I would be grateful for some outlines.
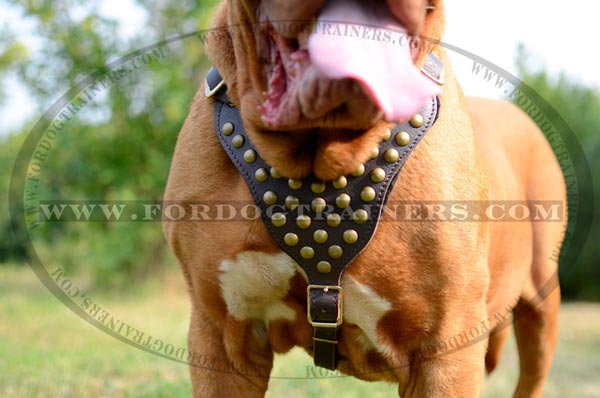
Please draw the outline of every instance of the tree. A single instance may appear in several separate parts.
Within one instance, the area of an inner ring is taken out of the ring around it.
[[[156,201],[162,197],[178,132],[186,116],[192,98],[199,85],[208,66],[201,41],[194,35],[145,50],[147,46],[187,33],[192,33],[207,25],[209,12],[216,1],[149,2],[141,0],[135,3],[136,11],[145,16],[146,24],[138,27],[138,33],[125,38],[116,35],[123,23],[102,13],[98,6],[81,1],[61,0],[57,1],[10,2],[9,6],[31,25],[35,26],[37,49],[34,53],[11,31],[2,32],[10,44],[0,49],[0,71],[11,70],[28,90],[40,115],[66,92],[92,76],[98,90],[64,126],[44,161],[44,167],[39,176],[38,198],[46,200],[133,200]],[[111,286],[123,284],[133,276],[147,275],[160,269],[165,259],[166,247],[159,222],[149,223],[124,222],[104,223],[75,222],[71,223],[47,223],[36,232],[35,248],[43,261],[75,271],[89,272],[98,285]],[[22,142],[29,131],[24,131],[0,141],[2,152],[12,152],[7,159],[13,159],[17,141]],[[13,241],[4,238],[7,247],[0,247],[0,260],[20,254]],[[143,49],[117,68],[119,58],[138,49]],[[73,90],[67,100],[86,98]],[[3,184],[8,180],[10,166],[2,171]],[[7,220],[1,219],[0,231],[7,229]]]
[[[563,297],[573,299],[600,300],[600,246],[600,201],[598,196],[594,197],[594,185],[597,193],[600,186],[600,111],[600,91],[596,88],[590,88],[568,77],[564,72],[554,79],[546,70],[535,70],[528,65],[529,56],[524,47],[520,46],[518,51],[517,64],[520,79],[550,104],[559,114],[548,114],[552,125],[561,125],[560,117],[562,117],[574,132],[584,152],[584,156],[574,160],[576,169],[584,171],[589,167],[592,172],[593,180],[580,187],[579,199],[594,198],[592,203],[582,203],[579,216],[584,224],[592,224],[588,240],[579,254],[577,262],[573,264],[574,256],[561,258],[560,265],[561,286]],[[595,209],[589,212],[585,209]]]

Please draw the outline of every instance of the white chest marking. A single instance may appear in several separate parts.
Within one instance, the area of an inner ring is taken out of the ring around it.
[[[236,318],[242,320],[262,320],[268,325],[270,321],[279,320],[294,321],[296,316],[294,311],[282,301],[290,289],[290,281],[296,272],[296,263],[284,253],[272,254],[248,251],[240,253],[233,259],[222,261],[219,268],[221,272],[219,279],[223,297],[226,303],[228,311]]]
[[[345,274],[342,278],[344,320],[356,325],[362,330],[363,334],[357,342],[367,349],[377,348],[383,351],[383,347],[379,346],[376,333],[378,321],[382,318],[384,314],[392,308],[392,305],[366,285],[359,282],[350,275]]]
[[[241,320],[262,320],[266,325],[275,320],[287,320],[293,322],[296,318],[296,313],[282,301],[288,293],[290,288],[290,280],[300,268],[286,253],[271,254],[250,251],[240,253],[235,258],[222,261],[219,268],[220,272],[219,279],[223,296],[230,314]],[[368,350],[375,348],[383,349],[378,343],[376,334],[377,324],[384,314],[392,308],[390,303],[366,285],[359,282],[350,275],[345,274],[342,279],[344,320],[358,326],[363,333],[356,342]]]

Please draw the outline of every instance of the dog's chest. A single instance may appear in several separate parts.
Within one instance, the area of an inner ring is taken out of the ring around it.
[[[222,260],[219,267],[219,280],[222,297],[226,304],[228,313],[237,320],[263,323],[267,329],[280,326],[282,322],[296,324],[301,322],[307,324],[306,315],[306,298],[305,285],[299,289],[295,280],[301,272],[296,262],[283,252],[273,254],[257,251],[246,251],[237,254],[234,258]],[[341,284],[344,292],[343,301],[343,314],[344,322],[357,327],[360,331],[355,338],[355,343],[360,345],[366,351],[374,349],[383,350],[377,339],[377,323],[391,307],[390,303],[378,294],[369,286],[348,273],[343,276]]]

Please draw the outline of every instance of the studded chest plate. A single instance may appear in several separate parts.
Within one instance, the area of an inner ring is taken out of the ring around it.
[[[279,246],[301,266],[307,275],[310,284],[337,285],[342,271],[365,247],[372,237],[390,192],[406,159],[436,120],[438,101],[434,98],[417,114],[407,122],[393,127],[379,146],[374,148],[370,159],[351,174],[327,183],[318,180],[314,177],[297,180],[284,178],[272,167],[266,164],[246,134],[237,109],[222,103],[217,103],[215,126],[224,149],[246,182],[255,201],[261,211],[264,224]]]

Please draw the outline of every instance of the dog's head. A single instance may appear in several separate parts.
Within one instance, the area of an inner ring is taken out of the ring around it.
[[[388,122],[398,122],[406,119],[424,105],[426,99],[437,92],[437,87],[419,73],[414,63],[422,59],[423,37],[430,44],[441,37],[443,26],[441,0],[230,0],[219,9],[208,43],[209,55],[228,85],[232,102],[239,107],[248,133],[265,160],[284,175],[291,178],[301,178],[311,173],[324,180],[331,180],[351,172],[367,159],[389,127]]]

